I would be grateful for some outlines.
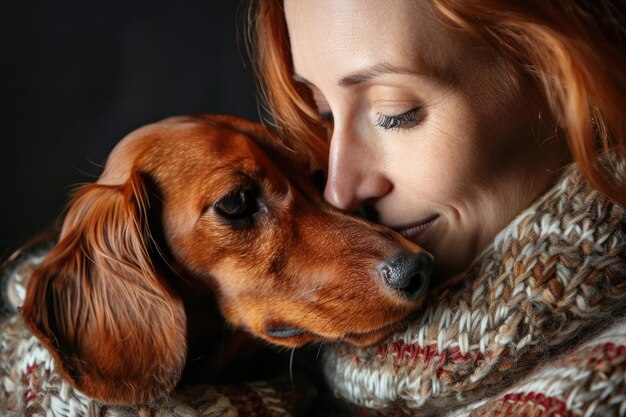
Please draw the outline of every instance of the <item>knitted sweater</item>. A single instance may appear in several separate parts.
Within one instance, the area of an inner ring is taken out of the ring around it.
[[[377,346],[361,349],[339,344],[325,351],[325,369],[328,380],[336,395],[363,406],[361,415],[496,416],[626,416],[626,322],[621,318],[626,304],[626,211],[597,193],[574,168],[570,168],[556,186],[520,215],[497,236],[461,279],[428,295],[429,303],[413,317],[410,327]],[[379,409],[380,413],[368,412],[367,409]]]
[[[366,416],[424,415],[431,416],[626,416],[626,321],[621,319],[626,302],[626,211],[597,194],[573,168],[567,171],[559,183],[503,230],[460,280],[430,293],[428,304],[414,315],[411,326],[378,345],[364,349],[341,344],[326,347],[323,366],[329,383],[336,395],[356,404],[351,414]],[[264,383],[221,389],[205,386],[177,392],[155,403],[129,407],[104,405],[77,392],[57,373],[52,357],[25,327],[19,315],[5,313],[0,319],[0,416],[23,416],[253,416],[291,415],[294,404],[288,389]],[[2,290],[11,305],[18,305],[23,294],[23,283],[37,257],[25,267],[9,271]]]

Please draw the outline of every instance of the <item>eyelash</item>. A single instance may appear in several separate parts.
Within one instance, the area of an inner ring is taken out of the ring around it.
[[[421,108],[417,107],[404,113],[397,115],[390,116],[381,114],[379,116],[375,122],[375,125],[382,127],[385,130],[394,129],[392,128],[403,129],[408,129],[414,127],[419,121]]]

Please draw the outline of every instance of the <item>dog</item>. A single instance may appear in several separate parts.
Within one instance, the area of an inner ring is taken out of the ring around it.
[[[337,210],[325,203],[304,165],[297,163],[274,134],[261,125],[227,115],[177,116],[140,128],[127,136],[114,148],[97,182],[78,187],[68,206],[58,242],[31,276],[21,313],[29,329],[52,353],[65,378],[85,394],[108,403],[145,403],[169,393],[180,379],[194,341],[193,335],[200,335],[222,314],[228,322],[272,343],[292,347],[311,342],[343,341],[357,345],[370,345],[389,335],[422,301],[432,267],[432,256],[391,230]]]

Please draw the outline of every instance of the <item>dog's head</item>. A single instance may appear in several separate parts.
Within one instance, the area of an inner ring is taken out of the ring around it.
[[[23,311],[27,325],[50,348],[67,378],[88,395],[110,402],[132,403],[148,401],[169,392],[179,380],[187,354],[185,292],[192,288],[210,288],[227,321],[273,343],[295,346],[312,341],[347,341],[357,345],[373,344],[389,334],[418,304],[429,279],[432,257],[392,231],[338,211],[326,204],[315,188],[308,167],[295,163],[262,126],[227,116],[174,117],[132,132],[114,149],[98,182],[80,187],[69,205],[59,242],[31,279]]]

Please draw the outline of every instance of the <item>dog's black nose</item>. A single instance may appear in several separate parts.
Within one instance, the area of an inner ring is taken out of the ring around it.
[[[379,273],[386,283],[393,288],[402,292],[409,300],[414,300],[423,294],[428,286],[433,266],[433,256],[426,252],[401,252],[382,261],[377,269]]]

